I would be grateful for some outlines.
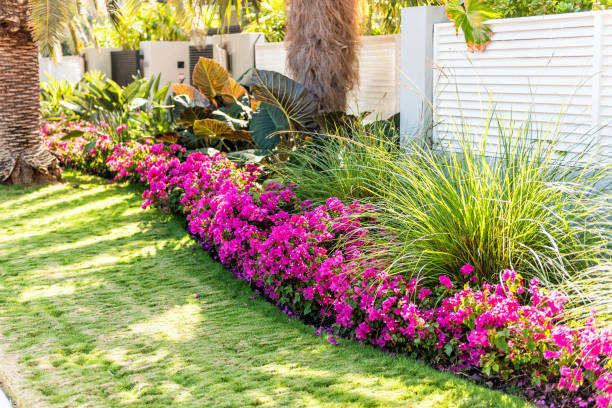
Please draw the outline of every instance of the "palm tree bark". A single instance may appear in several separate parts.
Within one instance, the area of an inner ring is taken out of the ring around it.
[[[292,78],[301,83],[318,97],[320,113],[347,110],[347,94],[359,84],[359,46],[360,24],[359,0],[291,0],[288,2],[286,43],[287,49],[287,67]]]
[[[0,72],[2,77],[0,81],[0,184],[22,184],[31,185],[51,182],[60,179],[61,175],[58,160],[43,146],[40,128],[40,92],[38,58],[38,48],[33,40],[27,19],[29,14],[28,0],[0,0]]]

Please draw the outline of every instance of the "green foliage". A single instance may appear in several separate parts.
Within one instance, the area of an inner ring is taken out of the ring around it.
[[[247,32],[259,32],[264,33],[265,37],[268,42],[284,42],[286,25],[286,17],[284,0],[264,0],[259,7],[258,10],[256,10],[247,17],[251,22],[245,26],[244,31]]]
[[[68,99],[73,95],[75,88],[71,83],[65,80],[59,81],[52,77],[47,75],[48,80],[45,82],[41,82],[41,111],[42,117],[46,120],[51,120],[59,118],[63,115],[70,115],[72,112],[64,106],[61,102]]]
[[[593,1],[589,0],[486,0],[487,4],[500,13],[502,17],[506,18],[511,17],[519,17],[537,15],[565,13],[583,11],[590,11],[593,7]]]
[[[455,276],[463,264],[470,263],[476,267],[479,279],[494,281],[505,268],[511,267],[528,277],[535,276],[550,286],[563,289],[572,297],[575,305],[588,305],[608,312],[612,286],[601,283],[612,281],[610,264],[612,235],[612,201],[609,188],[610,166],[603,168],[591,161],[584,167],[576,167],[588,154],[581,158],[571,154],[559,155],[555,135],[542,135],[527,123],[521,126],[499,122],[499,128],[503,130],[497,154],[485,155],[485,146],[476,144],[457,135],[461,143],[439,149],[414,141],[403,152],[379,133],[374,138],[363,129],[347,137],[330,139],[297,153],[287,167],[287,178],[298,184],[298,194],[304,198],[313,196],[318,203],[334,195],[346,201],[357,199],[373,205],[376,228],[369,234],[373,250],[365,255],[388,265],[391,273],[434,280],[440,275]],[[573,309],[583,315],[589,312],[586,307]]]
[[[382,35],[399,34],[400,30],[401,16],[401,9],[405,7],[413,7],[431,5],[439,5],[446,4],[441,0],[362,0],[362,13],[364,17],[364,33],[367,35]]]
[[[251,90],[252,95],[241,85],[230,77],[229,72],[213,60],[201,58],[194,70],[193,81],[198,88],[180,84],[174,86],[175,115],[177,115],[179,124],[185,128],[179,132],[183,144],[190,148],[214,148],[221,151],[230,152],[258,149],[272,151],[280,147],[284,150],[292,150],[304,140],[304,132],[318,131],[318,126],[314,119],[316,108],[316,101],[313,95],[300,84],[278,73],[253,69],[246,77],[246,82]],[[269,157],[269,154],[256,154],[255,157]],[[201,138],[199,144],[193,142],[199,140],[193,136]]]
[[[489,42],[492,31],[489,26],[483,22],[487,20],[499,17],[499,14],[492,9],[489,5],[481,0],[465,0],[461,1],[449,1],[447,8],[447,15],[455,24],[457,34],[460,28],[463,33],[469,49],[473,52],[475,50],[484,51]]]
[[[372,185],[387,184],[391,182],[392,175],[387,171],[387,164],[402,154],[399,147],[399,129],[390,121],[377,121],[367,124],[361,118],[335,113],[318,119],[326,133],[324,137],[314,138],[302,148],[295,151],[282,172],[287,182],[295,183],[298,187],[296,192],[302,199],[311,200],[318,204],[324,204],[329,197],[337,197],[346,202],[371,198],[373,194]]]
[[[315,96],[301,84],[277,72],[262,70],[254,70],[252,75],[251,88],[254,99],[260,102],[273,106],[282,112],[291,128],[288,130],[309,131],[316,130],[318,126],[314,119],[317,112],[317,102]]]
[[[141,41],[184,41],[189,39],[188,28],[176,17],[176,13],[171,6],[162,2],[144,3],[135,15],[121,14],[116,24],[110,21],[93,26],[93,33],[101,47],[121,47],[125,49],[139,49]]]
[[[63,109],[82,120],[89,121],[102,128],[107,129],[113,140],[120,141],[152,137],[169,132],[173,129],[173,106],[169,105],[169,83],[161,87],[160,80],[160,75],[151,79],[138,78],[126,87],[122,87],[99,72],[88,72],[75,87],[72,93],[59,102]],[[128,128],[121,130],[124,125]]]
[[[182,143],[189,148],[211,148],[228,152],[256,147],[251,135],[247,130],[251,116],[250,99],[245,88],[232,79],[226,69],[213,60],[202,57],[198,62],[193,74],[193,82],[200,90],[188,85],[178,84],[173,87],[174,92],[175,114],[178,113],[178,122],[184,129],[179,133]]]

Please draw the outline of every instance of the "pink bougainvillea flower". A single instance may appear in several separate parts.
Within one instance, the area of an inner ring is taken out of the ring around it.
[[[460,272],[464,275],[468,275],[475,271],[475,267],[468,263],[461,267]]]
[[[445,275],[443,275],[439,277],[439,281],[441,285],[447,287],[448,289],[452,289],[454,286],[449,277]]]

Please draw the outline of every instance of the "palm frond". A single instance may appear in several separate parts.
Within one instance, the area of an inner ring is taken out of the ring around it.
[[[60,44],[64,37],[72,15],[71,10],[75,3],[70,0],[33,0],[31,4],[30,26],[31,26],[33,37],[38,44],[42,53],[55,56],[55,47]]]

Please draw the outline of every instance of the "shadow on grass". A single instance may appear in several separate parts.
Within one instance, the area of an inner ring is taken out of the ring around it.
[[[0,208],[0,229],[19,222],[19,237],[0,241],[0,331],[10,342],[10,350],[19,357],[19,368],[30,389],[40,394],[52,406],[57,406],[238,407],[252,406],[291,407],[506,407],[529,406],[518,399],[484,389],[403,357],[392,357],[370,347],[343,340],[336,348],[298,321],[290,320],[262,299],[252,299],[249,286],[237,280],[200,250],[191,250],[192,243],[185,232],[183,219],[163,217],[155,210],[133,212],[141,204],[137,188],[111,185],[102,192],[78,197],[80,189],[63,189],[58,196],[53,186],[13,194],[12,201],[22,203],[20,193],[35,210],[12,216],[8,208]],[[96,181],[68,172],[66,180],[87,185]],[[113,205],[94,205],[112,199]]]

